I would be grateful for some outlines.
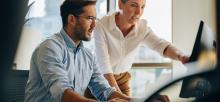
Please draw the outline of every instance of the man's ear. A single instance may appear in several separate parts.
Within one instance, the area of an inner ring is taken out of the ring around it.
[[[76,16],[75,16],[71,14],[69,14],[67,20],[68,24],[75,26],[76,20],[77,19]]]

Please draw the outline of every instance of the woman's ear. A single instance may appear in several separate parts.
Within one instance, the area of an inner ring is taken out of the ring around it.
[[[118,0],[118,6],[121,11],[122,8],[122,1],[120,0]]]

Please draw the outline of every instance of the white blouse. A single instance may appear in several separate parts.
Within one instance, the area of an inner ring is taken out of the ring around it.
[[[123,34],[118,27],[115,22],[115,16],[117,12],[114,13],[106,16],[101,19],[97,24],[94,31],[95,49],[96,56],[101,69],[100,69],[103,74],[110,73],[119,74],[128,71],[131,67],[137,53],[139,47],[142,43],[145,44],[162,55],[163,55],[164,50],[168,45],[172,44],[160,38],[155,34],[147,24],[147,21],[141,18],[125,38]]]

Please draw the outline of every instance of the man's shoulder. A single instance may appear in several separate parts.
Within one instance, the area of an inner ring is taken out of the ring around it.
[[[55,34],[50,37],[49,37],[43,41],[40,45],[41,46],[45,46],[49,47],[56,46],[62,47],[64,44],[64,42],[61,36],[59,36],[61,35],[57,33]]]
[[[34,51],[32,55],[34,59],[35,58],[39,58],[35,56],[44,56],[45,54],[45,52],[56,52],[58,53],[63,52],[64,46],[63,48],[63,44],[59,41],[59,39],[55,37],[57,35],[52,35],[52,36],[46,39],[37,46]]]

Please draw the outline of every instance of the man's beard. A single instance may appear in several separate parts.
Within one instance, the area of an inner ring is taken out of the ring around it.
[[[79,24],[75,26],[74,31],[75,31],[74,34],[75,32],[75,37],[80,40],[86,41],[90,41],[91,39],[91,37],[87,37],[86,35],[88,34],[86,34],[87,30],[82,27],[81,24]]]

